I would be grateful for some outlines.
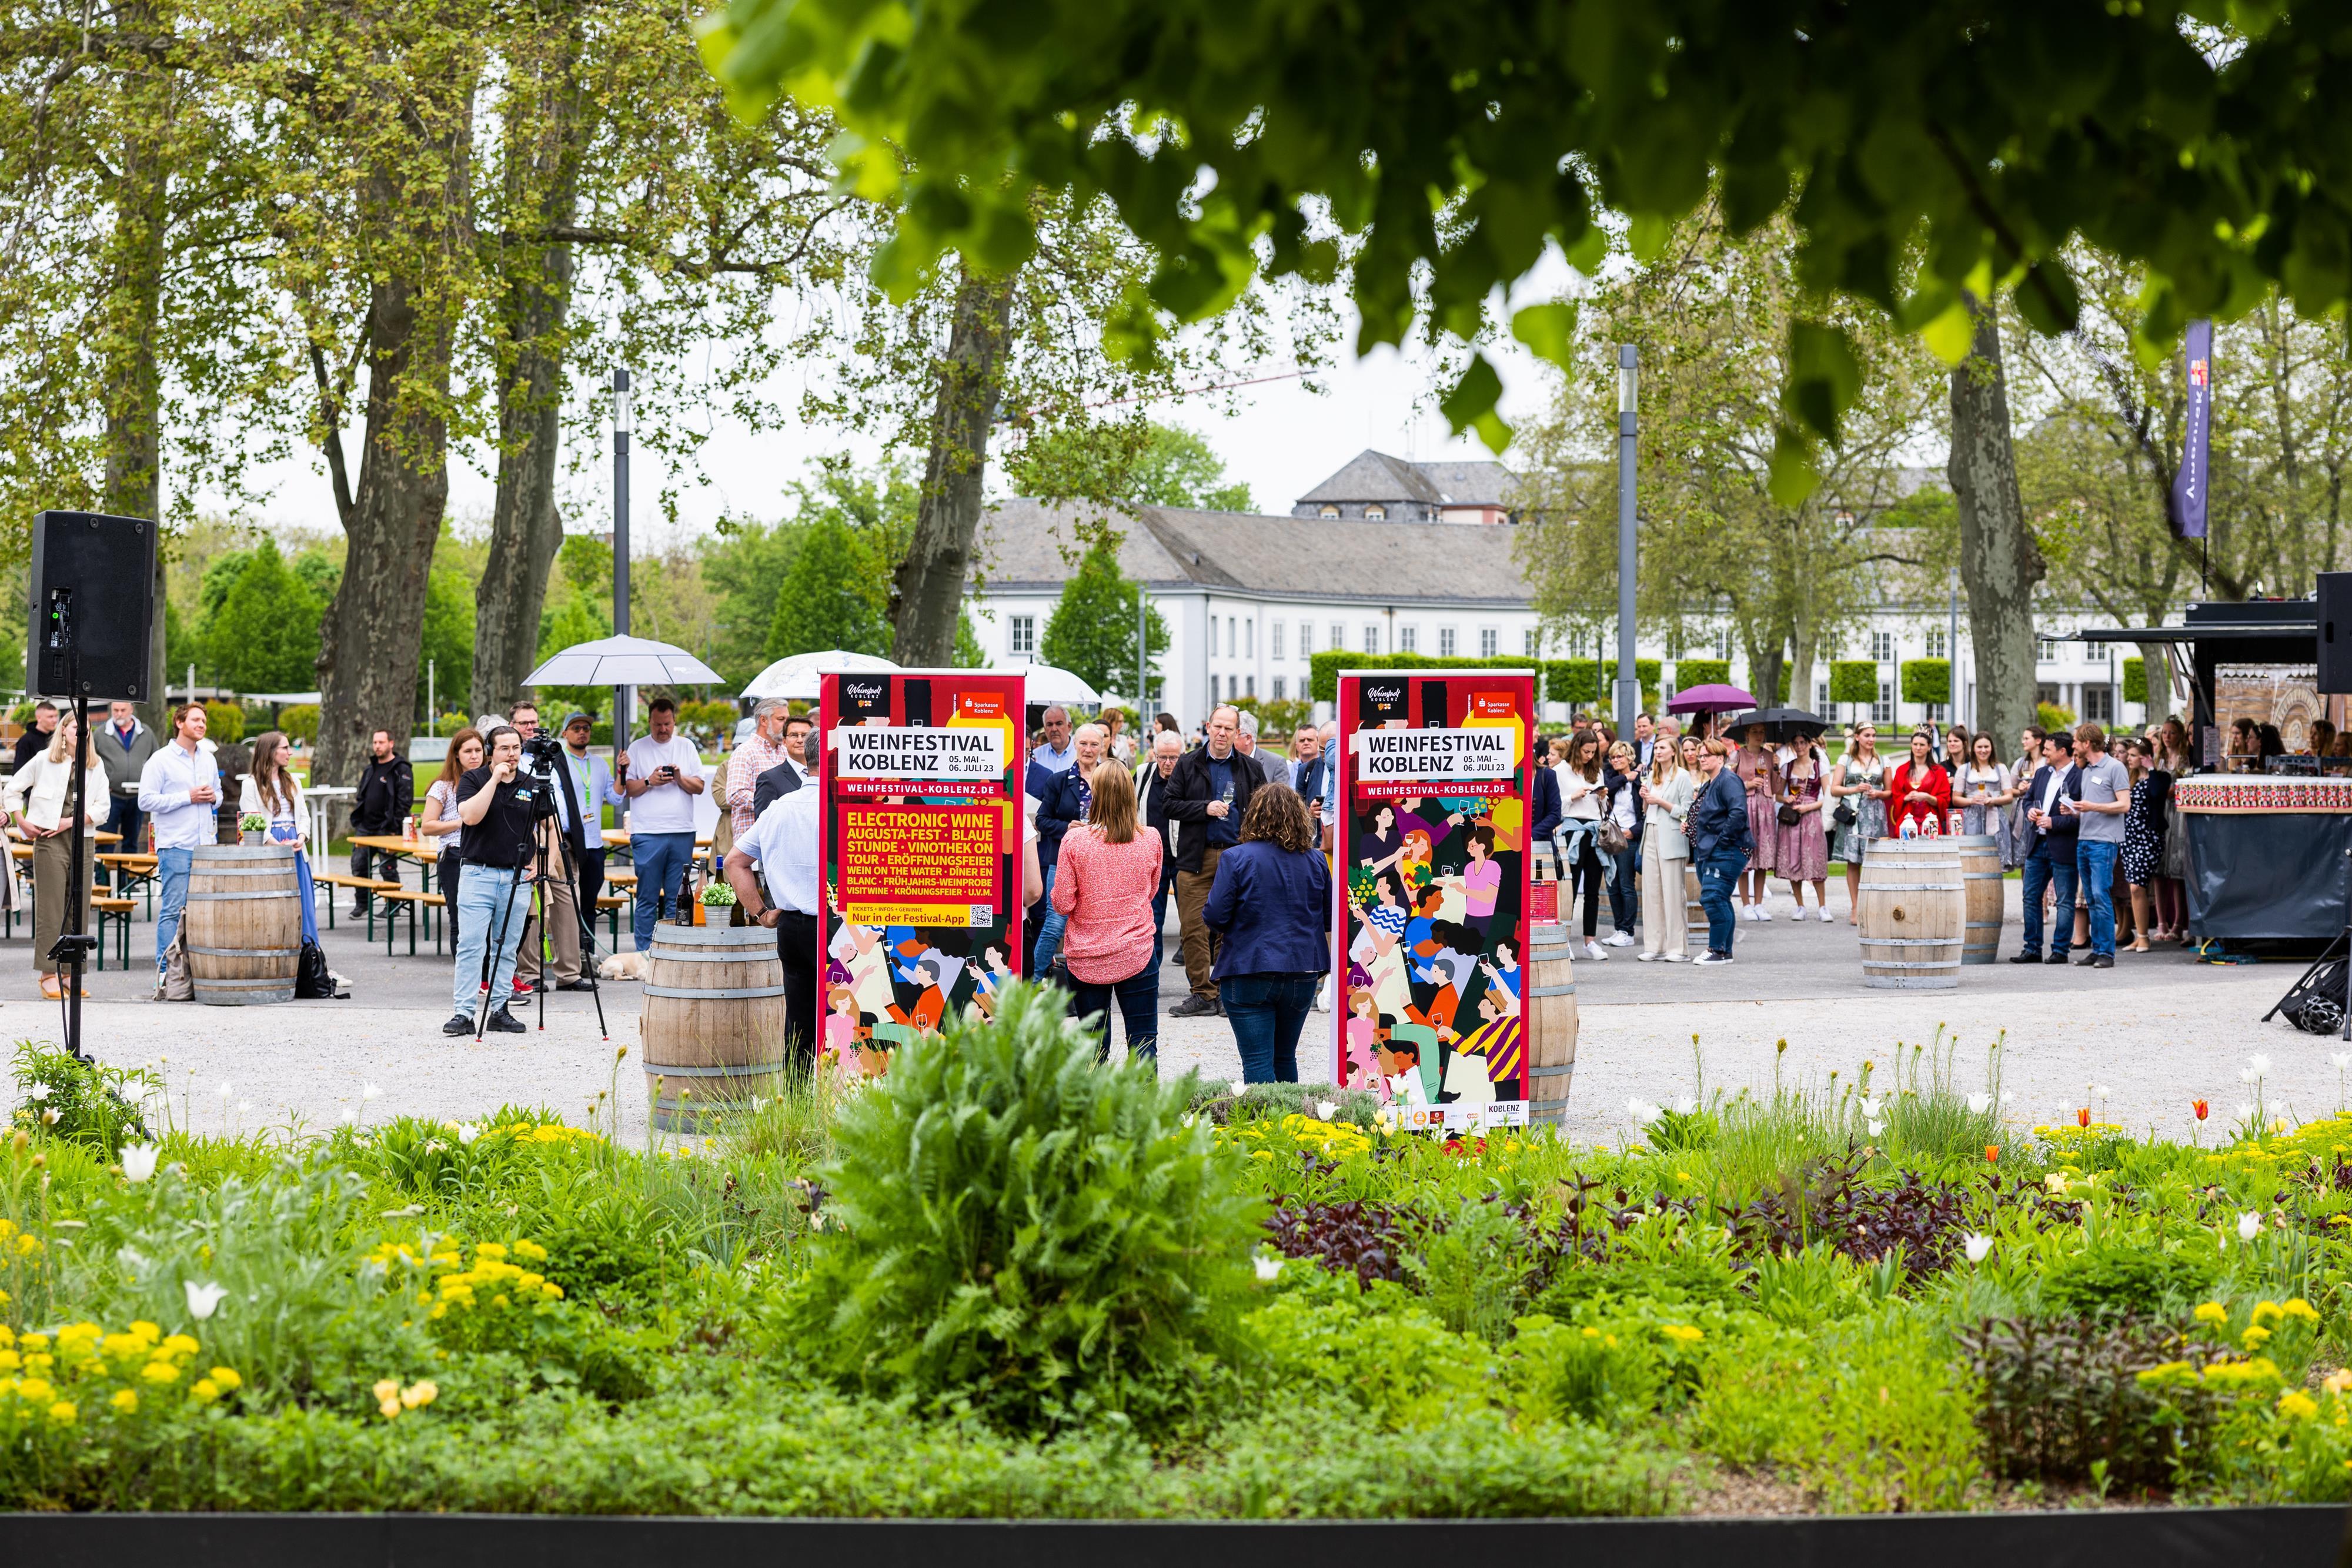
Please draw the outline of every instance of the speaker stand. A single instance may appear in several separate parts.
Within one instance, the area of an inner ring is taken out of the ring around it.
[[[2336,935],[2324,951],[2259,1021],[2266,1023],[2283,1009],[2287,999],[2316,976],[2341,948],[2347,957],[2343,1018],[2339,1039],[2352,1042],[2352,850],[2347,850],[2347,870],[2346,929]]]

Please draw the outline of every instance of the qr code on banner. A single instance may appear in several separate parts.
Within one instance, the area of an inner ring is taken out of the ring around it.
[[[994,906],[984,904],[971,904],[968,909],[968,925],[972,928],[985,927],[993,924],[995,916]]]

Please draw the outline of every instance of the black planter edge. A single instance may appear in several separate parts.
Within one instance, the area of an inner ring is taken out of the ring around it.
[[[1491,1521],[950,1521],[469,1514],[0,1513],[0,1563],[20,1568],[119,1568],[126,1562],[199,1568],[644,1568],[662,1561],[709,1568],[807,1563],[840,1568],[1427,1568],[1466,1552],[1476,1561],[1595,1563],[1615,1568],[2316,1568],[2338,1562],[2347,1538],[2346,1511],[2332,1504],[2234,1508],[1909,1515]]]

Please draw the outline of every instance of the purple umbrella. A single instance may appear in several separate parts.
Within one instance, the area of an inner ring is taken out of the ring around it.
[[[1727,685],[1706,685],[1681,691],[1667,706],[1667,711],[1675,714],[1727,712],[1755,707],[1756,700],[1749,693]]]

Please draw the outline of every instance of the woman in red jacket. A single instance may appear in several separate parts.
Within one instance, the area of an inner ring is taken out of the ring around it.
[[[1919,730],[1910,737],[1910,758],[1887,779],[1888,835],[1901,837],[1906,821],[1917,821],[1919,833],[1926,834],[1931,819],[1939,833],[1950,803],[1950,779],[1935,758],[1936,738],[1930,731]]]

